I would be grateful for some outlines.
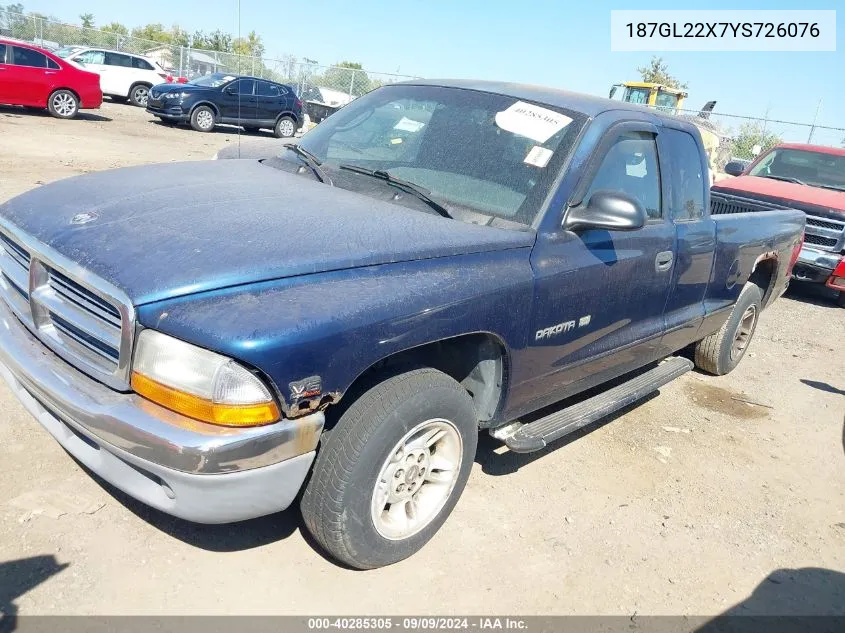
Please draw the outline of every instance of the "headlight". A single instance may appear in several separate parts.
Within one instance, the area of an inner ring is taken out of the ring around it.
[[[176,99],[180,99],[186,98],[187,94],[183,92],[167,92],[162,95],[162,98],[166,100]]]
[[[162,406],[192,418],[218,425],[242,427],[263,425],[275,422],[281,417],[274,397],[264,382],[240,364],[224,356],[195,346],[153,330],[143,330],[138,338],[134,358],[131,384],[136,393]]]

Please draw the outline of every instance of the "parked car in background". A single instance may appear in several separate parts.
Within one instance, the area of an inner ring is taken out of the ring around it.
[[[80,109],[95,109],[100,107],[102,100],[99,76],[73,63],[36,46],[9,39],[0,39],[0,103],[47,110],[56,118],[69,119],[75,117]]]
[[[146,107],[150,87],[168,80],[169,74],[156,62],[139,55],[99,48],[80,48],[70,47],[66,49],[60,49],[56,52],[61,56],[83,64],[86,68],[100,76],[100,83],[103,94],[118,100],[128,100],[135,106]]]
[[[746,354],[761,312],[782,294],[799,249],[805,215],[793,210],[756,212],[738,200],[731,212],[711,215],[707,160],[698,127],[672,116],[604,99],[521,84],[417,81],[380,87],[353,101],[270,159],[167,163],[88,174],[39,187],[0,205],[0,374],[47,432],[92,472],[144,503],[185,519],[207,523],[237,521],[278,512],[300,497],[305,526],[330,556],[362,570],[397,562],[421,548],[449,517],[470,476],[480,431],[488,431],[514,452],[533,452],[649,394],[694,367],[679,351],[691,347],[696,366],[718,376],[732,371]],[[567,405],[560,401],[601,387],[599,394]],[[556,410],[525,417],[557,402]]]
[[[194,79],[185,84],[165,84],[157,86],[151,91],[146,111],[161,119],[174,123],[189,123],[196,131],[211,132],[217,124],[239,125],[248,130],[271,129],[277,137],[292,137],[304,122],[302,102],[290,86],[252,77],[221,73],[215,73]]]
[[[756,199],[764,203],[800,209],[806,213],[805,242],[793,272],[793,279],[803,282],[822,284],[837,292],[839,305],[845,308],[845,149],[832,147],[802,144],[781,144],[758,156],[753,163],[745,167],[735,162],[727,163],[725,172],[736,177],[718,182],[712,190]]]

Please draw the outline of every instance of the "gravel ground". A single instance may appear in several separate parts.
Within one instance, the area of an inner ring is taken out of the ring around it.
[[[845,328],[845,312],[820,295],[803,290],[790,292],[762,316],[755,340],[738,370],[719,379],[692,372],[660,390],[659,394],[538,454],[510,455],[484,435],[469,484],[453,516],[425,550],[401,564],[367,573],[340,568],[317,553],[301,528],[298,510],[230,526],[195,526],[152,511],[88,475],[0,385],[0,609],[21,614],[283,614],[441,614],[445,613],[598,614],[845,613],[845,456],[843,450],[845,368],[840,337]],[[208,158],[238,137],[230,131],[206,134],[154,124],[144,112],[124,105],[109,104],[71,123],[0,107],[0,201],[41,184],[84,172],[143,163]],[[278,143],[267,135],[250,135],[249,143]]]

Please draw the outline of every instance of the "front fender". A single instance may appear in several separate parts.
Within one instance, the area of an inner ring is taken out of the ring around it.
[[[378,361],[417,346],[469,333],[490,332],[511,349],[524,347],[531,312],[533,284],[528,247],[508,250],[328,272],[207,292],[144,305],[137,309],[139,324],[240,360],[264,373],[275,386],[286,413],[290,411],[292,384],[319,375],[322,395],[337,400],[361,373]]]

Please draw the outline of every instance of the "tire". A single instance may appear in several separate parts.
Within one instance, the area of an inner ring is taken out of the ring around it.
[[[304,491],[301,507],[306,527],[322,548],[338,561],[356,569],[372,569],[395,563],[414,554],[432,538],[452,511],[467,482],[476,451],[478,436],[477,418],[471,398],[459,383],[438,370],[423,367],[392,376],[366,390],[343,414],[335,427],[323,437],[311,478]],[[411,507],[417,512],[417,518],[408,518]]]
[[[695,344],[694,363],[698,368],[714,375],[725,375],[737,366],[747,350],[753,337],[762,307],[763,294],[759,286],[750,282],[743,287],[729,317],[720,330]]]
[[[53,92],[48,99],[48,110],[52,116],[62,119],[72,119],[77,115],[79,108],[79,100],[75,94],[68,90],[61,89]]]
[[[216,123],[216,117],[214,112],[209,106],[201,105],[192,111],[190,122],[193,129],[200,132],[209,132],[213,130]]]
[[[129,100],[133,106],[146,108],[149,96],[149,92],[150,86],[143,84],[137,84],[130,87]]]
[[[291,116],[283,116],[278,119],[274,128],[274,133],[277,138],[289,138],[294,136],[296,131],[296,122]]]

